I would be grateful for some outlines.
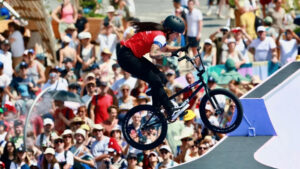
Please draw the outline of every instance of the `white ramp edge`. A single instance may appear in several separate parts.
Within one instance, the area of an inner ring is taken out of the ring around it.
[[[277,136],[274,136],[259,149],[255,152],[254,157],[257,161],[267,166],[282,169],[300,169],[300,105],[300,69],[284,80],[281,84],[276,87],[263,97],[265,100],[266,107],[268,111],[270,119],[277,134]]]

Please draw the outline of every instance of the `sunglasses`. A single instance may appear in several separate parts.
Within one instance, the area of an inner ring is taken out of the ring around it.
[[[63,140],[56,140],[55,139],[54,144],[63,143]]]
[[[87,85],[88,88],[95,87],[95,85]]]
[[[64,138],[72,138],[72,135],[66,135],[64,136],[62,137]]]
[[[205,150],[209,148],[206,147],[199,147],[200,150]]]
[[[93,132],[96,132],[94,133],[99,132],[104,131],[102,130],[95,130],[94,128]]]
[[[191,145],[190,148],[195,148],[197,146],[195,145]]]
[[[194,139],[190,138],[184,138],[186,139],[182,139],[182,141],[192,141]]]
[[[129,91],[129,89],[122,89],[122,91]]]
[[[161,150],[160,152],[161,154],[165,154],[170,153],[166,150]]]

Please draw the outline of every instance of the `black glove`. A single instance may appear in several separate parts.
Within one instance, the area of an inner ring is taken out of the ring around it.
[[[188,45],[184,46],[177,50],[180,51],[187,52],[189,47],[189,43]]]

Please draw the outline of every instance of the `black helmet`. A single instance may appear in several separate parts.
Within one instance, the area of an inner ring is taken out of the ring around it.
[[[173,31],[174,32],[183,33],[185,29],[185,25],[183,21],[178,17],[173,15],[168,16],[164,21],[163,24],[164,29]]]

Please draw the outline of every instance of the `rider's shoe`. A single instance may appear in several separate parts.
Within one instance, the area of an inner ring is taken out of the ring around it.
[[[169,121],[173,121],[173,115],[177,114],[180,110],[180,108],[176,108],[175,107],[171,108],[171,110],[167,111],[166,110],[167,116],[167,120]]]

